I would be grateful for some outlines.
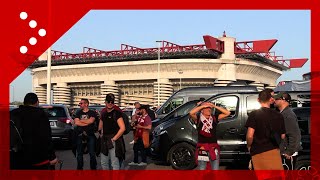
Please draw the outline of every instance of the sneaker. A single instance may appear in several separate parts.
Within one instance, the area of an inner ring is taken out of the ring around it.
[[[137,165],[140,166],[147,166],[147,163],[143,162],[141,162]]]
[[[134,144],[134,140],[133,140],[128,144]]]
[[[133,162],[128,163],[129,166],[139,165],[140,164]]]

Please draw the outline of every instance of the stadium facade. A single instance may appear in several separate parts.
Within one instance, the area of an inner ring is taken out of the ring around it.
[[[216,38],[207,35],[203,36],[205,44],[193,45],[179,45],[166,41],[160,41],[159,47],[149,48],[140,48],[124,44],[121,45],[121,50],[111,51],[107,51],[84,47],[82,53],[74,54],[57,51],[52,51],[52,56],[51,79],[53,94],[53,102],[69,105],[77,105],[80,99],[84,97],[89,99],[92,104],[104,104],[104,98],[107,93],[113,93],[116,95],[118,104],[123,107],[132,106],[135,101],[139,101],[145,104],[160,105],[164,102],[171,96],[173,92],[185,87],[198,86],[211,86],[252,85],[257,87],[261,90],[267,87],[274,88],[277,80],[286,69],[302,67],[308,59],[298,59],[284,60],[282,56],[277,56],[270,50],[278,40],[261,40],[241,42],[236,42],[236,38],[228,37],[224,34],[221,38]],[[33,91],[38,94],[41,103],[46,103],[47,65],[47,55],[45,53],[29,67],[32,71],[32,75]]]

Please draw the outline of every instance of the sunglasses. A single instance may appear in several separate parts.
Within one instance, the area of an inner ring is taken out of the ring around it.
[[[114,104],[114,101],[106,101],[106,103],[110,104]]]

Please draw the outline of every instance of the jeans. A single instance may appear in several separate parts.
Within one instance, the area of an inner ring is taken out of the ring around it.
[[[210,155],[208,151],[209,160],[210,158],[209,162],[205,161],[201,161],[199,160],[198,162],[199,170],[206,170],[207,164],[208,163],[210,163],[211,167],[211,170],[219,170],[219,161],[220,157],[218,152],[216,155],[216,159],[215,160],[211,160],[210,157]]]
[[[113,142],[113,144],[114,148],[110,149],[109,148],[108,155],[109,156],[107,156],[102,153],[100,154],[101,158],[101,166],[103,170],[117,170],[124,169],[123,165],[123,161],[120,161],[118,157],[116,157],[115,150],[115,142]]]
[[[134,162],[137,163],[138,163],[139,152],[140,150],[142,161],[142,162],[146,163],[147,161],[146,152],[146,148],[144,148],[143,140],[140,137],[135,144],[134,142],[133,151],[134,149]]]
[[[95,155],[96,137],[93,135],[88,135],[87,138],[87,146],[90,157],[90,166],[91,170],[95,170],[97,166],[96,155]],[[83,168],[83,145],[82,140],[83,140],[82,136],[84,135],[80,135],[79,137],[78,135],[76,142],[77,140],[77,168],[78,170],[82,170]]]

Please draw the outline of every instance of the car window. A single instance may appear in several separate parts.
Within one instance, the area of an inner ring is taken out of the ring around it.
[[[247,113],[253,112],[252,111],[260,108],[261,106],[257,99],[258,99],[258,95],[251,95],[247,97],[246,100],[246,105]]]
[[[182,116],[188,114],[191,110],[192,109],[196,106],[197,101],[191,101],[193,102],[189,102],[185,104],[176,110],[175,115],[175,117]]]
[[[67,115],[64,108],[62,107],[50,107],[48,108],[47,107],[43,108],[44,110],[47,114],[49,118],[52,117],[67,117]]]
[[[230,111],[232,113],[226,118],[232,118],[236,116],[237,115],[238,103],[238,97],[236,96],[226,96],[224,97],[220,97],[216,99],[215,99],[212,101],[211,102],[217,106],[222,107]],[[213,112],[214,114],[217,112]]]
[[[183,104],[184,100],[183,98],[175,98],[177,99],[172,99],[164,108],[164,114],[166,114],[170,112],[176,108],[177,107]]]

